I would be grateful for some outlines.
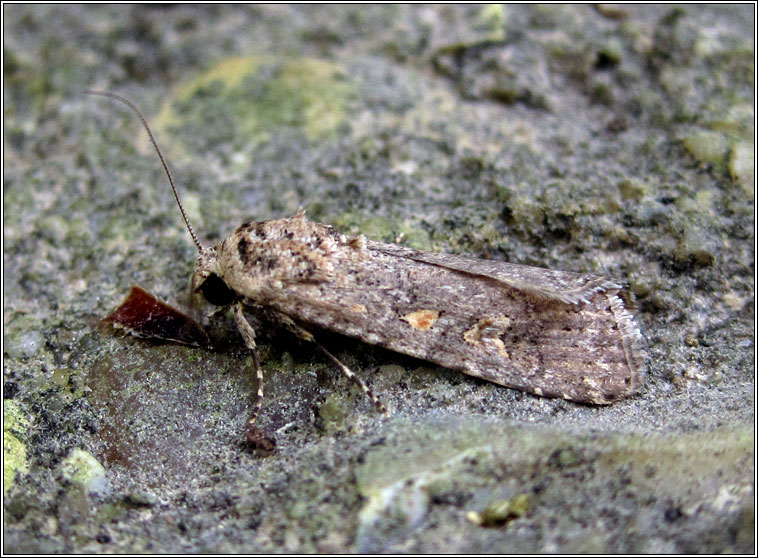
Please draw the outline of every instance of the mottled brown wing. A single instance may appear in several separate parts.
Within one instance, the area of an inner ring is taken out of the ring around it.
[[[330,227],[309,221],[301,213],[291,218],[242,225],[219,246],[215,273],[248,303],[272,309],[305,326],[314,325],[510,387],[544,395],[591,403],[605,404],[633,393],[643,381],[644,353],[638,328],[617,282],[608,279],[418,251],[341,235]]]
[[[410,248],[367,240],[366,247],[370,250],[467,273],[490,278],[534,296],[552,300],[557,300],[571,304],[586,303],[591,299],[594,293],[623,287],[619,282],[597,275],[566,272],[496,261],[471,258],[457,255],[419,251]]]

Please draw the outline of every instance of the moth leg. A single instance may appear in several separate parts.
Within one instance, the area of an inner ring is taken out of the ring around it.
[[[244,305],[241,301],[234,305],[234,317],[237,328],[242,336],[246,346],[251,352],[256,372],[257,390],[257,396],[255,406],[252,415],[248,422],[249,427],[254,424],[262,408],[263,396],[263,372],[256,348],[254,328],[250,325],[244,315]]]
[[[286,314],[276,313],[282,323],[296,335],[302,339],[313,343],[338,367],[345,377],[359,387],[365,396],[367,396],[380,411],[384,416],[388,417],[391,415],[386,407],[366,384],[342,362],[322,345],[316,341],[313,335],[308,331],[297,324]]]
[[[354,383],[363,391],[364,395],[370,398],[373,403],[385,417],[389,417],[390,413],[385,406],[367,385],[344,364],[335,356],[329,352],[326,348],[319,343],[313,340],[315,344],[328,358],[334,362],[341,371],[348,379]]]

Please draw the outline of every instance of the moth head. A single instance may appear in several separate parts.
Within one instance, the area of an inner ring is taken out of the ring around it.
[[[198,257],[195,271],[192,277],[192,292],[201,294],[205,300],[211,304],[218,306],[227,306],[235,303],[238,299],[238,294],[227,285],[216,271],[217,263],[217,247],[204,247],[201,251]]]

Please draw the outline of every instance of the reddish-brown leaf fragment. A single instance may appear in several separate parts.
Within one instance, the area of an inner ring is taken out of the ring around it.
[[[152,294],[137,286],[132,286],[129,295],[119,307],[105,318],[102,321],[125,329],[136,336],[171,341],[194,346],[208,348],[212,347],[211,341],[202,327],[192,318],[156,298]]]

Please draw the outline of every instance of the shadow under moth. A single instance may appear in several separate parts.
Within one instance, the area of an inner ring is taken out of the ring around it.
[[[502,385],[547,397],[558,397],[581,403],[607,404],[633,394],[644,381],[645,354],[638,326],[632,312],[633,298],[618,281],[595,275],[560,271],[441,253],[433,253],[341,234],[332,227],[308,220],[302,210],[290,218],[244,223],[216,246],[202,246],[190,224],[166,163],[141,112],[130,101],[112,92],[86,91],[123,102],[138,115],[162,163],[188,231],[199,252],[191,288],[213,305],[232,307],[236,325],[253,357],[258,384],[257,400],[249,422],[248,439],[255,446],[261,435],[254,425],[263,403],[262,368],[256,351],[255,332],[244,313],[255,310],[280,323],[301,338],[312,342],[388,416],[388,411],[362,380],[313,338],[310,327],[323,328]]]

